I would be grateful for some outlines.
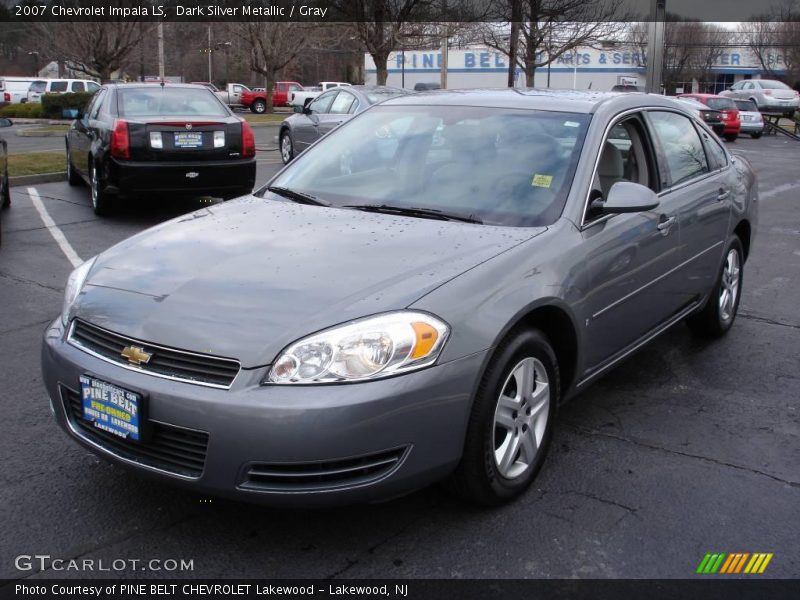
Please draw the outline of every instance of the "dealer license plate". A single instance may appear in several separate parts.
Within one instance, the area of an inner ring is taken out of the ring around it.
[[[124,439],[140,441],[140,411],[142,404],[142,399],[141,395],[88,376],[83,374],[80,378],[82,405],[82,418],[92,423],[96,428]]]
[[[176,132],[174,135],[174,146],[177,148],[198,148],[202,147],[202,132]]]
[[[742,118],[743,121],[750,121],[752,120],[752,116],[748,115],[743,115]]]

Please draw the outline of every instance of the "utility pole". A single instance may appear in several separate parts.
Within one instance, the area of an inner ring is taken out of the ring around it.
[[[163,22],[158,22],[158,60],[159,78],[162,83],[165,78],[164,51],[164,39]]]
[[[440,84],[442,89],[447,89],[448,54],[448,25],[444,23],[443,28],[442,42],[441,49],[442,59],[440,75]]]
[[[207,29],[208,39],[208,44],[207,48],[208,56],[208,82],[213,84],[212,77],[212,50],[213,52],[212,43],[211,25],[209,24]]]
[[[665,42],[665,30],[666,0],[651,0],[650,20],[648,24],[648,41],[646,63],[647,67],[646,76],[646,85],[645,92],[650,93],[661,93]]]
[[[512,0],[511,11],[511,27],[509,49],[509,59],[507,85],[510,88],[515,87],[519,31],[520,22],[522,18],[521,14],[522,10],[521,4],[521,0]]]

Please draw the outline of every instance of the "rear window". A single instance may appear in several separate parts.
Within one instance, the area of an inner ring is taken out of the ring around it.
[[[56,81],[51,83],[50,90],[53,92],[66,92],[68,88],[68,82],[64,81]]]
[[[769,80],[762,80],[758,82],[762,88],[767,89],[784,89],[786,90],[791,89],[789,86],[779,81]]]
[[[212,92],[206,88],[178,88],[166,86],[154,85],[150,87],[123,88],[117,90],[117,106],[119,115],[125,117],[178,116],[194,116],[227,117],[228,113],[224,107]]]
[[[752,101],[748,100],[736,100],[735,103],[737,109],[741,111],[750,112],[754,112],[758,111],[757,107]]]
[[[713,97],[705,99],[705,104],[709,107],[713,109],[718,110],[735,109],[736,105],[732,99],[721,97]]]
[[[29,91],[39,93],[45,92],[46,88],[47,82],[43,81],[36,81],[30,84]]]

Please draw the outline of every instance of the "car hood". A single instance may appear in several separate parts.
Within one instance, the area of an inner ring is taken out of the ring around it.
[[[245,368],[269,364],[283,347],[302,336],[360,317],[406,307],[455,276],[544,231],[544,229],[497,227],[367,213],[359,211],[310,206],[250,196],[188,214],[134,236],[98,256],[74,308],[73,315],[107,329],[146,342],[238,359]]]

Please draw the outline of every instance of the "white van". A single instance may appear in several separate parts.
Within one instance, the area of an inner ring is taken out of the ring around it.
[[[30,84],[27,96],[27,102],[41,103],[41,95],[53,93],[65,93],[88,92],[92,93],[96,91],[100,88],[99,84],[91,80],[81,79],[36,79]]]
[[[27,102],[27,97],[30,85],[39,78],[29,78],[14,76],[0,77],[0,101],[4,101],[10,103],[23,103]]]

